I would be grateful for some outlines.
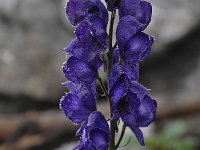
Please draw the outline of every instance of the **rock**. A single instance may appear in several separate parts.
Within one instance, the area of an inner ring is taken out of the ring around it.
[[[0,90],[2,93],[13,94],[22,94],[39,98],[49,98],[58,100],[66,89],[60,84],[66,81],[61,68],[62,63],[65,61],[65,53],[59,50],[64,47],[74,38],[73,29],[66,19],[64,10],[65,2],[64,0],[42,0],[38,1],[34,0],[0,0],[0,78]],[[200,1],[196,0],[191,1],[187,0],[152,0],[153,8],[153,16],[151,24],[147,31],[156,37],[155,48],[152,52],[162,51],[167,44],[178,39],[184,35],[199,21],[200,17],[199,5]]]
[[[200,1],[198,0],[193,0],[192,2],[189,0],[148,0],[152,3],[153,7],[153,11],[152,20],[150,24],[150,27],[146,31],[151,33],[150,34],[154,35],[156,40],[154,50],[163,50],[165,46],[171,42],[172,42],[179,39],[183,36],[187,34],[192,28],[196,26],[196,25],[200,20]]]
[[[66,80],[62,72],[61,66],[65,58],[65,52],[59,51],[69,43],[73,37],[73,32],[72,27],[68,29],[67,20],[65,23],[62,18],[65,18],[64,13],[63,1],[45,0],[38,1],[30,0],[25,1],[21,0],[13,0],[3,1],[1,0],[0,11],[0,60],[0,91],[9,94],[23,94],[40,98],[58,98],[65,88],[60,84]],[[2,5],[5,1],[5,7]]]

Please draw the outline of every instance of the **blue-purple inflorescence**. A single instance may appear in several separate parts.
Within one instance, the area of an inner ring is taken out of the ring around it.
[[[149,55],[154,38],[148,35],[143,32],[150,22],[152,13],[152,7],[149,2],[138,0],[104,0],[107,4],[107,9],[100,0],[68,0],[66,7],[66,13],[69,20],[75,29],[76,38],[64,49],[69,57],[63,66],[63,71],[68,81],[64,85],[71,91],[63,96],[60,102],[60,107],[68,118],[74,123],[81,126],[76,135],[81,137],[79,144],[73,150],[109,150],[114,150],[119,147],[120,141],[115,145],[115,132],[117,132],[117,122],[120,118],[124,122],[124,126],[129,127],[133,132],[141,145],[144,145],[144,139],[140,127],[147,127],[155,118],[157,105],[156,101],[149,96],[149,91],[142,85],[138,83],[139,75],[139,63]],[[110,104],[111,117],[106,119],[102,113],[97,110],[97,106],[98,95],[96,89],[97,78]],[[116,10],[119,14],[119,22],[116,31],[116,44],[112,46],[112,33]],[[99,75],[98,71],[100,67],[103,67],[108,79],[108,85],[107,90]],[[110,30],[108,35],[107,31],[109,10],[111,15]],[[111,122],[109,129],[108,120]]]

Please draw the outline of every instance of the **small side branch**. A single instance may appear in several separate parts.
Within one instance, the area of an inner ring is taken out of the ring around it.
[[[103,92],[104,92],[104,94],[109,100],[109,94],[100,76],[99,75],[98,73],[97,78],[97,79]]]
[[[124,136],[126,128],[126,125],[124,123],[122,129],[121,134],[117,143],[115,147],[116,150],[119,146]]]

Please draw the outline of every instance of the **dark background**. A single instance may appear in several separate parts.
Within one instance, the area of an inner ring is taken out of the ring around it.
[[[73,29],[66,19],[65,12],[65,1],[61,0],[0,0],[0,150],[56,150],[69,149],[70,145],[74,145],[73,141],[77,141],[74,135],[77,128],[67,120],[59,108],[59,100],[66,90],[61,83],[66,81],[62,72],[61,66],[65,59],[65,53],[61,51],[74,37]],[[156,122],[144,131],[147,145],[147,149],[160,150],[200,150],[200,146],[200,80],[200,0],[151,0],[153,7],[153,16],[151,24],[145,32],[155,36],[156,40],[151,55],[141,64],[140,75],[140,82],[152,90],[151,95],[158,101],[158,113]],[[104,107],[106,101],[100,100],[100,109],[107,115],[108,109]],[[132,135],[130,145],[135,144],[134,136],[127,130],[127,138]],[[124,144],[129,140],[125,138]]]

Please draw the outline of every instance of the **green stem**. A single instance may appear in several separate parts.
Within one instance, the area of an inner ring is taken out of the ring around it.
[[[109,79],[109,75],[112,67],[113,61],[112,54],[113,56],[113,48],[112,44],[113,32],[114,23],[116,11],[112,11],[111,14],[110,26],[109,31],[109,51],[107,56],[108,60],[107,67],[107,79]],[[110,126],[111,136],[112,136],[110,141],[109,144],[109,150],[115,150],[115,135],[116,123],[118,122],[114,121],[111,120],[110,122]],[[112,118],[113,115],[111,111],[111,98],[109,95],[110,109],[110,117]],[[109,90],[109,80],[108,82],[108,92]]]
[[[116,150],[119,146],[122,140],[125,133],[126,127],[126,125],[124,123],[122,129],[121,134],[117,143],[115,147]]]
[[[98,82],[99,81],[100,86],[104,93],[107,98],[109,99],[109,94],[100,76],[99,75],[98,73],[97,78]]]
[[[111,139],[109,145],[109,150],[116,150],[115,147],[115,131],[116,125],[116,121],[111,121],[110,124],[110,130],[112,138]]]
[[[113,33],[114,23],[116,12],[117,11],[112,11],[111,16],[110,26],[109,33],[109,45],[108,60],[108,67],[107,65],[108,71],[108,76],[112,67],[113,60],[112,56],[113,54],[113,50],[114,50],[112,45],[113,43],[112,44]]]

